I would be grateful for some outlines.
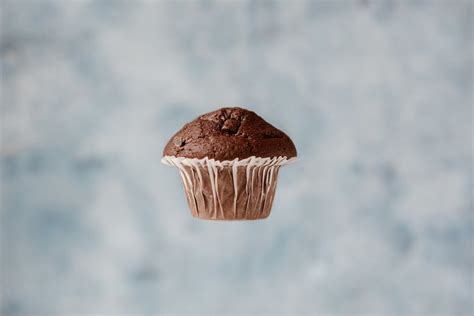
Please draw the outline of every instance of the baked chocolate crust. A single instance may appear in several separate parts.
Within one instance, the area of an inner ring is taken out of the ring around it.
[[[261,157],[297,157],[296,149],[291,139],[283,132],[274,127],[259,116],[254,112],[237,107],[224,108],[202,115],[186,125],[169,140],[163,152],[163,156],[171,156],[202,159],[206,157],[221,161],[225,160],[244,159],[252,156]]]

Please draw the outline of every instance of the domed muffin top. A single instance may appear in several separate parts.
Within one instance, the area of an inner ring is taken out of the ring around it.
[[[292,141],[286,134],[274,127],[252,111],[237,107],[223,108],[200,116],[191,122],[184,125],[169,141],[165,147],[163,156],[171,156],[201,159],[205,157],[221,161],[225,160],[244,159],[252,156],[261,157],[284,157],[291,158],[297,155],[295,146]]]

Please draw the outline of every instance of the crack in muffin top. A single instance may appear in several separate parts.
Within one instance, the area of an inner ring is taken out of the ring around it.
[[[170,156],[202,159],[207,158],[221,161],[225,160],[244,159],[252,156],[261,157],[276,157],[280,156],[289,158],[297,156],[296,149],[291,139],[283,132],[276,128],[252,111],[237,107],[227,107],[205,114],[186,124],[169,140],[163,152],[163,156]]]

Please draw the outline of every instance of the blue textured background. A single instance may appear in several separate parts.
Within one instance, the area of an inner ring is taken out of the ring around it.
[[[181,314],[289,314],[466,315],[473,311],[472,125],[473,73],[473,6],[471,1],[301,1],[51,2],[1,1],[1,311],[2,315],[141,314],[168,313]],[[195,220],[189,214],[177,170],[158,163],[166,140],[186,121],[224,105],[240,105],[252,109],[293,137],[299,151],[299,162],[282,170],[272,214],[268,220],[253,222],[212,222]]]

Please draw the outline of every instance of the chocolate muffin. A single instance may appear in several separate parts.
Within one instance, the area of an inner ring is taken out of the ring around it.
[[[290,138],[284,133],[268,123],[255,113],[245,109],[235,107],[233,108],[224,108],[202,115],[186,125],[171,138],[164,150],[163,155],[170,156],[202,159],[203,158],[213,159],[221,161],[225,160],[244,159],[252,156],[261,157],[296,157],[296,149]]]
[[[274,127],[252,111],[236,107],[224,108],[202,115],[186,125],[171,138],[165,147],[162,162],[179,168],[191,212],[194,217],[205,219],[226,220],[238,220],[267,218],[270,213],[276,187],[278,173],[281,166],[294,161],[297,154],[296,149],[292,141],[286,134]]]

